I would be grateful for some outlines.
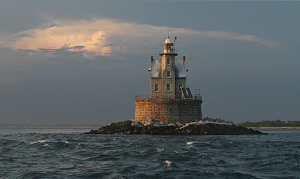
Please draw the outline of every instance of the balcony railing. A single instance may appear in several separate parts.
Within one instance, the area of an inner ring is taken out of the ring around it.
[[[135,95],[135,100],[142,100],[147,99],[151,99],[151,96],[149,95],[137,95],[136,97]]]
[[[201,95],[194,98],[186,99],[177,99],[159,96],[143,95],[137,95],[136,97],[135,95],[135,100],[150,100],[157,101],[176,100],[202,100],[202,96]]]
[[[160,51],[159,49],[159,54],[176,54],[177,55],[178,54],[178,50],[170,49],[161,49]]]

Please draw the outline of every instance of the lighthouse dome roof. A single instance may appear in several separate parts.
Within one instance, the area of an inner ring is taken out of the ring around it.
[[[169,36],[165,41],[165,43],[172,43],[170,39],[169,40]]]

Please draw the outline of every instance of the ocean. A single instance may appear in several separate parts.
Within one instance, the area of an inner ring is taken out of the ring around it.
[[[300,178],[300,129],[260,129],[269,135],[207,135],[173,136],[128,135],[116,134],[88,135],[83,133],[99,127],[73,126],[1,126],[0,131],[0,178],[105,178],[109,179],[142,178],[179,178],[210,178],[226,178],[230,179],[237,178],[249,179],[256,178],[284,179]]]

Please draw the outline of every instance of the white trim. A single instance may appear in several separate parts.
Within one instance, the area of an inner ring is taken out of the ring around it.
[[[169,92],[171,92],[171,84],[169,83],[165,84],[168,85],[166,87],[166,91]],[[169,90],[168,88],[169,85]]]
[[[167,71],[167,78],[171,78],[171,71]],[[169,72],[169,77],[168,75]]]
[[[154,84],[154,90],[155,92],[159,92],[159,84]],[[157,85],[157,89],[156,91],[156,87]]]

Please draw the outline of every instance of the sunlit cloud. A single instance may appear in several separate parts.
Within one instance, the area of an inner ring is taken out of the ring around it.
[[[81,53],[87,58],[92,58],[96,56],[114,56],[121,53],[140,53],[142,48],[150,48],[163,40],[161,40],[165,35],[168,30],[178,36],[189,36],[216,38],[214,39],[237,41],[246,41],[265,45],[271,48],[275,48],[278,44],[252,35],[242,34],[236,34],[223,31],[200,31],[183,28],[170,28],[163,26],[154,26],[146,24],[141,24],[118,21],[110,19],[95,19],[93,20],[82,20],[78,21],[62,20],[54,20],[50,23],[41,25],[39,28],[33,29],[10,35],[8,38],[2,38],[1,45],[15,49],[27,50],[31,55],[38,51],[44,51],[50,55],[54,55],[54,51],[61,49],[73,52]]]

